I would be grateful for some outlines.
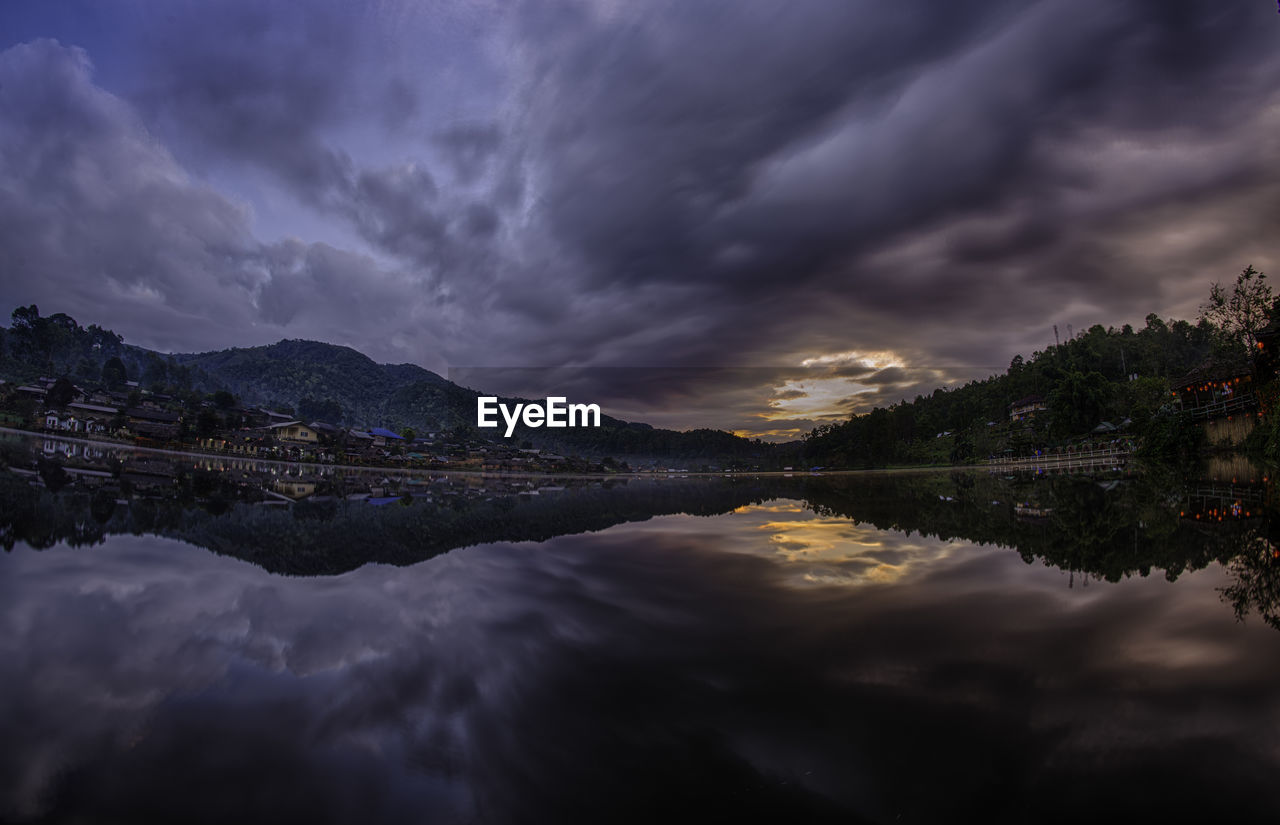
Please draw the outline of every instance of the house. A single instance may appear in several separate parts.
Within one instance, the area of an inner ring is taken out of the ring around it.
[[[403,442],[405,439],[400,435],[386,428],[374,428],[369,431],[369,435],[373,436],[375,446],[382,447],[386,446],[389,442]]]
[[[229,452],[238,455],[257,455],[262,448],[263,436],[258,432],[239,432],[204,438],[198,442],[200,446],[206,449],[212,449]]]
[[[1015,401],[1011,406],[1010,413],[1010,422],[1019,422],[1029,420],[1037,414],[1049,410],[1045,401],[1040,395],[1031,395]]]
[[[259,408],[258,412],[266,417],[268,423],[272,425],[280,423],[288,423],[292,421],[292,416],[264,408]]]
[[[1259,384],[1264,384],[1280,376],[1280,320],[1273,320],[1257,333],[1253,361],[1255,378]],[[1273,309],[1273,314],[1279,314]]]
[[[345,445],[345,453],[350,457],[357,458],[361,457],[368,451],[373,449],[375,440],[373,434],[363,431],[351,429],[346,432]]]
[[[91,417],[81,419],[82,431],[89,434],[101,434],[106,432],[110,421]]]
[[[291,499],[296,500],[308,497],[314,494],[317,484],[316,479],[300,477],[296,478],[290,477],[276,479],[273,485],[274,491]]]
[[[1256,405],[1253,368],[1247,361],[1230,358],[1217,358],[1211,357],[1173,383],[1173,394],[1179,401],[1184,411],[1192,412],[1194,418],[1210,418],[1229,415],[1239,411],[1252,410]]]
[[[283,441],[308,444],[314,444],[318,442],[318,436],[317,431],[297,420],[271,424],[267,429],[277,438]]]
[[[270,417],[260,409],[240,407],[234,407],[228,412],[237,417],[242,427],[258,428],[265,427],[272,422]]]
[[[336,438],[340,431],[337,426],[321,421],[312,421],[308,426],[317,433],[319,437],[329,440]]]
[[[138,437],[162,440],[178,438],[180,417],[177,413],[146,407],[136,407],[125,410],[128,421],[128,429]]]
[[[68,405],[68,409],[78,411],[81,415],[85,415],[100,419],[108,420],[119,413],[118,408],[101,404],[96,404],[75,402]]]
[[[44,429],[66,432],[105,433],[109,422],[108,418],[89,415],[78,415],[74,412],[70,411],[59,412],[54,410],[48,410],[44,417]],[[71,406],[85,406],[87,405],[72,405]]]

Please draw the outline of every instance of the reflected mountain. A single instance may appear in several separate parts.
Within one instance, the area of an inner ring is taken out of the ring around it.
[[[401,472],[309,466],[203,456],[178,456],[23,437],[0,442],[6,472],[0,472],[0,541],[7,550],[20,541],[35,547],[94,545],[113,534],[154,535],[177,539],[287,575],[337,575],[371,563],[411,565],[456,548],[491,542],[540,541],[673,514],[712,516],[775,500],[793,500],[839,527],[850,522],[947,541],[960,540],[1016,550],[1027,562],[1037,561],[1070,572],[1069,586],[1161,573],[1168,581],[1216,562],[1229,568],[1234,578],[1223,594],[1241,619],[1253,611],[1280,630],[1280,522],[1273,479],[1249,462],[1216,460],[1189,475],[1157,467],[1123,476],[996,475],[981,471],[685,477],[562,478]],[[808,539],[780,539],[780,552],[809,553]]]
[[[282,465],[205,464],[205,459],[128,451],[86,455],[82,444],[10,443],[0,484],[4,552],[0,565],[0,822],[884,822],[1275,821],[1280,809],[1274,790],[1279,636],[1258,622],[1237,623],[1222,602],[1275,619],[1276,592],[1269,479],[1213,470],[1091,479],[948,473],[688,479],[391,476]]]

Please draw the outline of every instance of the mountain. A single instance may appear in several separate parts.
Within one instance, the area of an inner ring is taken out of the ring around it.
[[[97,383],[107,362],[118,359],[128,378],[147,388],[161,388],[174,392],[229,390],[244,404],[291,408],[300,418],[349,425],[430,432],[463,428],[474,432],[477,393],[413,364],[379,364],[352,348],[314,341],[286,340],[270,345],[200,353],[166,354],[123,343],[121,336],[96,326],[84,328],[64,313],[41,318],[35,305],[14,310],[12,327],[0,330],[0,378],[23,383],[39,376],[65,375],[81,383]],[[711,429],[676,432],[603,416],[600,428],[555,429],[517,427],[512,440],[555,451],[628,460],[656,458],[749,465],[778,462],[778,448]],[[478,432],[488,438],[501,437],[491,429]],[[525,400],[503,398],[509,404]]]
[[[432,372],[412,364],[381,365],[354,349],[315,341],[287,340],[271,345],[195,354],[175,354],[172,360],[207,377],[203,390],[227,389],[239,396],[243,403],[291,407],[305,417],[324,418],[368,426],[384,426],[397,429],[407,426],[429,430],[449,429],[474,419],[475,395]]]
[[[407,426],[421,432],[474,427],[477,397],[482,393],[462,387],[414,364],[382,365],[351,348],[313,341],[287,340],[272,345],[196,354],[173,355],[174,362],[206,377],[205,391],[226,388],[240,397],[244,403],[293,407],[303,418],[328,418],[365,426],[381,426],[396,430]],[[543,448],[590,456],[610,456],[626,459],[654,457],[758,463],[776,451],[770,447],[719,430],[703,429],[679,432],[602,416],[600,428],[567,429],[517,428],[512,440]],[[524,402],[528,399],[504,398],[504,403]],[[318,414],[322,410],[341,411],[341,415]],[[484,431],[487,436],[496,437],[494,431]]]

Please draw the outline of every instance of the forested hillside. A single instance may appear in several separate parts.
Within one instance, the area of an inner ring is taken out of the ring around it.
[[[249,403],[292,408],[303,417],[324,419],[333,422],[397,427],[410,426],[426,429],[447,429],[467,422],[474,417],[474,395],[429,371],[411,364],[381,365],[352,348],[311,341],[287,340],[272,345],[172,356],[178,364],[192,367]]]
[[[651,457],[743,467],[775,467],[787,464],[848,468],[935,463],[961,463],[1067,443],[1113,427],[1161,452],[1195,450],[1194,435],[1170,394],[1172,382],[1212,358],[1247,362],[1259,330],[1277,316],[1264,275],[1248,267],[1229,290],[1215,284],[1198,322],[1166,321],[1151,313],[1141,329],[1095,327],[1025,358],[1015,355],[1005,373],[934,392],[813,430],[801,444],[770,445],[711,429],[677,432],[604,417],[600,428],[548,430],[519,427],[514,435],[518,442],[579,455],[628,459]],[[477,393],[412,364],[381,365],[351,348],[300,340],[199,354],[166,355],[124,344],[120,335],[93,325],[85,329],[64,313],[42,318],[33,306],[15,309],[11,329],[0,332],[0,376],[10,381],[64,375],[76,380],[120,384],[129,379],[145,389],[178,397],[230,390],[242,403],[272,406],[303,418],[347,425],[477,433],[474,427]],[[1041,408],[1025,420],[1011,421],[1011,407],[1030,398]],[[1267,449],[1280,458],[1280,431],[1268,421]]]
[[[85,384],[121,385],[135,381],[140,389],[193,400],[218,391],[230,391],[243,405],[264,405],[305,419],[362,427],[412,428],[419,432],[456,431],[469,437],[493,437],[493,431],[475,431],[477,390],[458,386],[432,372],[412,364],[382,365],[351,348],[311,341],[287,340],[270,345],[195,354],[164,354],[125,344],[120,335],[93,325],[84,329],[71,317],[60,313],[41,318],[37,306],[15,309],[11,328],[0,331],[0,377],[10,381],[30,381],[39,376],[64,376]],[[672,431],[602,416],[601,428],[547,430],[518,427],[513,437],[517,442],[582,456],[610,456],[624,460],[663,458],[675,461],[756,466],[782,460],[774,447],[717,430]]]
[[[1133,433],[1146,433],[1159,412],[1171,402],[1170,383],[1205,360],[1221,342],[1221,331],[1206,319],[1194,325],[1184,321],[1167,322],[1152,313],[1143,328],[1106,329],[1098,325],[1062,344],[1032,354],[1028,359],[1016,355],[1005,373],[956,388],[940,388],[929,394],[814,430],[806,440],[805,453],[810,458],[844,466],[878,466],[919,461],[943,432],[949,449],[943,458],[956,462],[1087,434],[1102,421],[1118,424],[1130,418]],[[1029,396],[1039,396],[1049,408],[1024,427],[1009,427],[1010,405]]]

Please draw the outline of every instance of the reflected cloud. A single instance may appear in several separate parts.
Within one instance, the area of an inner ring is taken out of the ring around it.
[[[805,513],[811,511],[800,501],[784,501],[765,504],[753,504],[745,505],[734,510],[734,514],[742,515],[756,513]]]
[[[404,568],[372,564],[334,578],[289,578],[161,537],[109,536],[97,547],[17,548],[0,559],[0,817],[8,821],[93,819],[208,821],[273,817],[280,820],[394,822],[430,817],[442,822],[652,821],[674,805],[690,817],[764,820],[938,819],[941,812],[993,822],[1081,815],[1141,797],[1147,815],[1211,814],[1225,782],[1248,814],[1276,814],[1268,779],[1277,765],[1269,731],[1256,722],[1280,712],[1271,684],[1280,679],[1271,628],[1236,624],[1217,599],[1220,568],[1187,574],[1174,584],[1153,576],[1069,591],[1061,573],[1002,549],[924,538],[803,511],[796,501],[777,500],[712,517],[673,515],[545,541],[478,545]],[[1066,801],[1043,790],[1072,780],[1080,791]],[[927,797],[909,792],[922,773],[935,778]],[[1123,722],[1123,749],[1098,748]],[[1184,790],[1174,799],[1146,792],[1171,782]],[[1012,808],[991,809],[996,787]]]
[[[826,569],[805,574],[805,582],[856,584],[872,582],[884,583],[898,581],[907,577],[916,569],[937,563],[951,557],[954,544],[935,541],[925,543],[913,541],[905,535],[843,520],[815,518],[790,521],[775,521],[760,525],[758,529],[770,533],[769,540],[782,558],[791,563],[822,564]]]
[[[789,565],[807,565],[808,569],[794,576],[795,582],[850,585],[901,581],[951,559],[959,549],[977,550],[971,543],[933,540],[891,530],[884,530],[848,519],[819,515],[799,501],[780,501],[762,505],[749,505],[733,510],[732,517],[745,521],[746,530],[737,530],[737,550],[779,560]]]

